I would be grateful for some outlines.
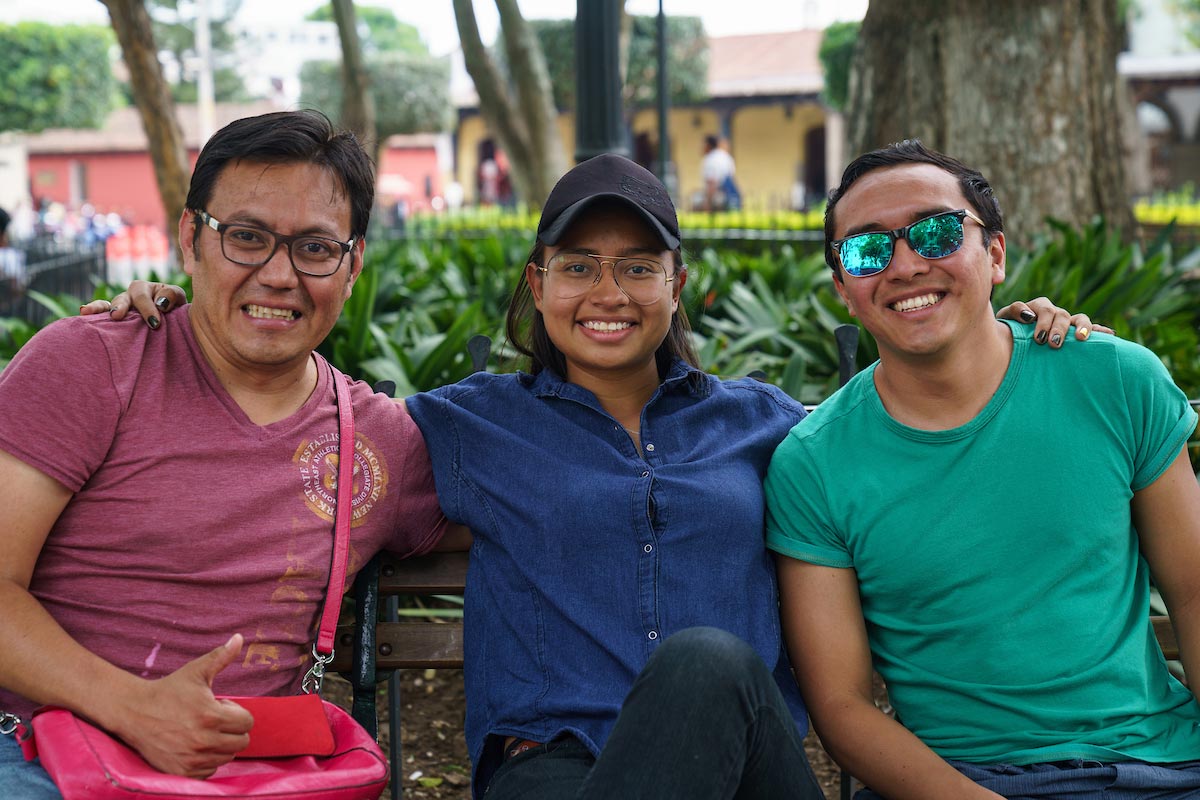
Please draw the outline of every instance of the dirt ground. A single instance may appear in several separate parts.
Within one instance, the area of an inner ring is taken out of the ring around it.
[[[403,787],[406,800],[470,800],[470,766],[463,734],[463,721],[465,705],[462,670],[403,670],[401,676]],[[839,771],[820,746],[814,735],[810,734],[805,743],[810,762],[828,800],[836,800],[839,790]],[[326,683],[325,698],[344,705],[348,702],[348,686],[335,678]],[[386,694],[382,688],[379,704],[383,745],[386,754],[388,737]]]

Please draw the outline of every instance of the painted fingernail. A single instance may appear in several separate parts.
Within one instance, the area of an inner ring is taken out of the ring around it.
[[[147,318],[147,323],[149,327],[153,330],[159,329],[160,322],[157,317],[152,316]]]
[[[1091,331],[1086,327],[1078,328],[1078,338],[1082,340],[1086,341],[1090,335]]]
[[[1025,309],[1020,312],[1020,316],[1022,320],[1027,323],[1035,321],[1037,317],[1031,310]]]
[[[1062,335],[1055,333],[1051,339],[1052,345],[1057,346],[1061,344],[1062,340]]]
[[[1039,331],[1035,336],[1035,340],[1040,344],[1045,344],[1048,335],[1046,331]]]
[[[155,300],[155,306],[161,310],[166,311],[170,303],[169,299],[165,297],[160,297]]]

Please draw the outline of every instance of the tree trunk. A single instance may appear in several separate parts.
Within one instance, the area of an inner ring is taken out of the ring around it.
[[[184,211],[190,172],[185,143],[168,86],[163,76],[152,32],[151,22],[142,0],[102,0],[107,8],[129,73],[134,97],[145,132],[160,194],[166,212],[168,236],[173,256],[178,252],[178,222]]]
[[[919,0],[873,0],[863,21],[851,77],[848,110],[848,143],[851,156],[906,138],[916,138],[981,170],[994,186],[1004,212],[1009,240],[1027,245],[1049,216],[1079,227],[1101,214],[1114,226],[1131,232],[1133,220],[1126,188],[1117,62],[1121,32],[1116,0],[998,0],[984,4],[971,0],[947,0],[934,4]]]
[[[375,151],[377,155],[382,143],[377,140],[375,104],[370,85],[370,78],[363,59],[353,0],[332,0],[332,11],[338,29],[342,55],[342,94],[341,125],[355,132],[362,146],[370,152]]]
[[[530,148],[533,157],[529,163],[530,177],[530,194],[525,197],[534,204],[542,203],[567,167],[562,140],[557,125],[558,116],[545,57],[536,34],[523,17],[515,0],[496,0],[506,54],[516,89],[518,106],[529,134]]]
[[[509,158],[511,176],[518,197],[535,206],[542,203],[565,168],[564,150],[558,130],[548,75],[540,45],[513,0],[497,0],[509,61],[517,87],[518,101],[511,98],[503,79],[481,40],[471,0],[452,0],[466,68],[472,79],[479,97],[480,111],[489,129]]]

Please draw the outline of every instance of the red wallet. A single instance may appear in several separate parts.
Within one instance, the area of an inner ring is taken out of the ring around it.
[[[250,742],[247,748],[237,754],[236,758],[279,758],[309,755],[328,756],[335,752],[335,743],[332,728],[320,697],[314,694],[276,697],[223,697],[245,707],[254,716],[254,725],[250,733]]]

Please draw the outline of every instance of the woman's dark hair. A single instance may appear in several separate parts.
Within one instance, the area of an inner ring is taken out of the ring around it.
[[[908,139],[861,155],[848,165],[843,173],[840,185],[830,193],[824,219],[825,259],[837,280],[843,279],[831,243],[834,239],[836,205],[858,179],[876,169],[912,164],[928,164],[941,168],[956,178],[967,201],[983,221],[985,247],[990,241],[990,233],[1003,233],[1003,215],[990,183],[979,171],[971,168],[955,158],[926,147],[917,139]]]
[[[532,292],[525,278],[525,270],[522,269],[512,296],[506,318],[506,331],[508,340],[512,347],[530,359],[530,372],[535,375],[548,367],[561,377],[566,377],[566,363],[563,355],[550,339],[542,314],[536,308]],[[664,340],[656,350],[655,357],[660,380],[665,378],[673,360],[678,358],[699,370],[699,360],[691,341],[691,329],[681,296]],[[540,267],[544,266],[546,244],[537,239],[526,262]],[[676,275],[685,270],[681,248],[672,251]]]

